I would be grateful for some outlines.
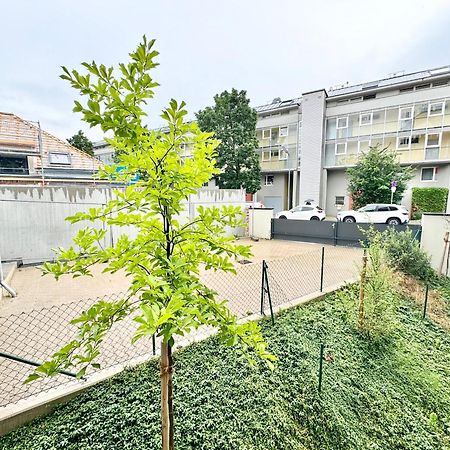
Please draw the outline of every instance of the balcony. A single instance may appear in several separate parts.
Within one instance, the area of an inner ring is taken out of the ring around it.
[[[299,164],[297,157],[297,150],[296,145],[282,146],[284,145],[274,145],[272,146],[262,147],[257,150],[260,158],[261,170],[264,172],[271,172],[295,170],[298,168]]]
[[[396,151],[399,162],[403,164],[407,164],[424,163],[428,161],[450,161],[450,145],[442,145],[439,147],[426,147],[412,144],[408,149],[399,149],[395,150],[395,147],[389,147]],[[337,153],[335,145],[327,144],[325,151],[324,167],[345,167],[355,165],[362,154],[362,152],[358,151],[358,147],[351,145],[347,145],[347,147],[337,148]]]

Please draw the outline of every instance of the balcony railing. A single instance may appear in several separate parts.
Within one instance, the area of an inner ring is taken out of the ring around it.
[[[284,171],[297,169],[299,165],[299,160],[297,156],[297,150],[296,145],[287,146],[275,145],[274,146],[262,147],[257,150],[259,154],[261,167],[262,171]]]
[[[411,164],[429,161],[446,161],[450,160],[450,146],[442,146],[438,148],[412,148],[404,150],[396,150],[397,156],[400,163],[407,163]],[[361,152],[350,151],[342,154],[336,154],[334,147],[325,149],[325,157],[324,166],[327,167],[350,166],[356,164],[363,153]]]

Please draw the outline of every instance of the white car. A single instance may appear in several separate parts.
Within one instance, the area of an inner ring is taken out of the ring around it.
[[[281,219],[311,220],[325,220],[325,212],[319,206],[315,205],[301,205],[288,210],[277,213],[275,217]]]
[[[404,206],[392,204],[369,204],[357,210],[342,211],[337,214],[337,220],[342,222],[351,223],[375,223],[392,225],[396,225],[408,223],[409,219],[409,212]]]

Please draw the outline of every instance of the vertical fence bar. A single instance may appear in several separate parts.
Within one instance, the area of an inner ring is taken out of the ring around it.
[[[321,342],[320,349],[319,369],[319,383],[318,390],[320,393],[322,388],[323,368],[324,354],[325,344]]]
[[[266,263],[264,261],[265,271],[266,289],[268,296],[270,310],[272,325],[275,323],[274,318],[272,302],[270,288],[268,278],[268,267]]]
[[[265,260],[263,260],[262,263],[262,272],[261,291],[261,296],[260,311],[261,315],[264,314],[264,302],[265,284]]]
[[[153,355],[156,355],[156,341],[155,334],[153,334],[152,337],[152,347]]]
[[[427,283],[425,290],[424,306],[423,313],[423,319],[425,319],[427,311],[428,298],[429,290],[429,286]]]
[[[324,272],[324,261],[325,251],[325,247],[322,247],[321,252],[321,263],[320,282],[320,292],[323,292]]]

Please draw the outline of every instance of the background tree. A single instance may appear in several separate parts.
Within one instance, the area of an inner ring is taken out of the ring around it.
[[[394,203],[400,202],[407,187],[407,183],[413,176],[413,169],[410,167],[402,167],[398,162],[396,152],[378,146],[369,148],[369,149],[360,159],[355,167],[347,169],[348,181],[348,189],[351,195],[354,207],[358,208],[371,203],[391,203],[391,183],[394,179],[397,184],[397,188],[392,199]]]
[[[86,153],[92,156],[94,155],[93,148],[93,143],[86,137],[82,131],[83,130],[79,130],[77,134],[73,135],[71,138],[67,139],[67,142],[73,146]]]
[[[217,166],[221,170],[217,177],[219,188],[238,189],[242,188],[253,194],[261,188],[261,172],[259,158],[256,152],[258,145],[256,137],[257,112],[249,106],[249,100],[246,95],[246,91],[239,91],[233,88],[231,92],[225,91],[214,97],[215,105],[198,112],[196,116],[201,131],[214,132],[216,138],[221,141],[218,147]]]
[[[166,131],[150,131],[141,123],[145,114],[142,107],[153,94],[155,83],[150,74],[157,52],[153,49],[154,41],[144,40],[130,56],[131,62],[119,65],[119,76],[115,75],[114,69],[92,63],[82,63],[89,73],[85,75],[64,68],[63,78],[88,99],[84,106],[76,100],[74,111],[81,112],[85,121],[91,125],[100,125],[103,131],[115,135],[107,141],[117,150],[118,164],[102,168],[100,177],[130,185],[126,189],[114,191],[116,197],[104,206],[79,213],[67,219],[72,223],[84,221],[101,223],[103,227],[87,226],[76,235],[70,248],[58,250],[56,263],[46,263],[42,269],[58,278],[64,274],[91,275],[90,268],[96,264],[105,264],[104,271],[113,273],[123,269],[131,281],[127,295],[114,302],[99,301],[72,322],[79,325],[79,335],[29,376],[28,382],[44,375],[51,375],[64,368],[75,367],[81,377],[94,362],[103,338],[114,323],[132,314],[137,325],[133,341],[156,334],[161,338],[161,409],[163,450],[173,448],[172,379],[172,348],[176,334],[181,336],[204,325],[216,326],[222,343],[237,347],[253,364],[261,357],[269,364],[275,357],[268,353],[257,322],[238,323],[224,302],[216,302],[215,293],[200,280],[200,268],[235,272],[231,257],[249,256],[249,247],[235,244],[233,237],[224,236],[224,226],[236,227],[243,222],[241,209],[232,206],[217,208],[198,208],[196,219],[179,220],[189,194],[194,193],[217,172],[214,157],[218,141],[209,133],[201,132],[196,123],[184,123],[186,112],[184,105],[172,100],[161,116],[166,123]],[[121,236],[114,245],[105,247],[103,240],[109,226],[135,227],[136,237]],[[193,146],[192,158],[184,160],[182,156],[183,145],[188,142]],[[137,182],[131,184],[137,172],[140,176]],[[119,164],[123,171],[116,171]]]

